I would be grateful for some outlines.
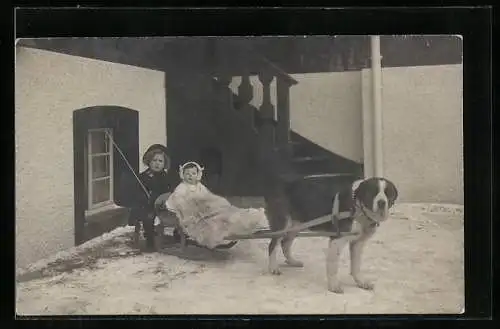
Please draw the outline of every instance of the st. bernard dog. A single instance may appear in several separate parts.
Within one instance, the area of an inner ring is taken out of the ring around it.
[[[271,231],[283,230],[325,216],[332,216],[332,204],[336,198],[339,212],[350,212],[350,217],[336,222],[330,221],[308,229],[312,231],[319,231],[352,233],[341,237],[330,237],[326,263],[328,290],[335,293],[343,293],[343,288],[337,276],[339,264],[339,257],[343,248],[349,243],[351,267],[351,274],[357,286],[364,289],[373,290],[374,284],[362,278],[360,271],[363,249],[367,241],[373,236],[380,224],[388,218],[389,210],[394,204],[398,196],[398,190],[392,182],[385,178],[375,177],[362,180],[357,180],[351,176],[334,176],[302,178],[296,181],[280,184],[271,188],[265,197],[267,217]],[[281,274],[277,261],[277,245],[280,244],[288,266],[302,267],[303,263],[292,256],[291,247],[297,233],[289,233],[282,237],[272,238],[268,248],[269,256],[269,272],[276,275]]]

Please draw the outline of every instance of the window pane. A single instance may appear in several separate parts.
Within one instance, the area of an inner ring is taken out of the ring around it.
[[[108,138],[104,131],[91,131],[90,133],[90,137],[92,154],[100,153],[104,153],[108,152]]]
[[[103,179],[105,180],[96,181],[92,182],[92,203],[94,204],[110,200],[110,179]]]
[[[108,155],[101,155],[99,156],[93,156],[92,159],[92,177],[93,179],[103,177],[110,176],[110,160]]]

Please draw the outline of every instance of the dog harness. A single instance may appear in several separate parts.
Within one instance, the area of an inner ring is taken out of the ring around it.
[[[377,227],[380,225],[380,221],[374,218],[377,216],[377,215],[365,206],[358,200],[356,196],[356,192],[359,187],[364,180],[363,179],[355,181],[352,185],[352,193],[351,195],[352,201],[354,205],[352,210],[352,216],[353,218],[357,217],[356,214],[357,212],[361,212],[364,217],[371,221],[371,227]]]
[[[356,208],[360,210],[365,218],[367,218],[370,222],[371,220],[371,227],[377,227],[380,225],[380,221],[379,221],[368,214],[368,212],[373,213],[372,211],[371,211],[359,202],[356,203]]]

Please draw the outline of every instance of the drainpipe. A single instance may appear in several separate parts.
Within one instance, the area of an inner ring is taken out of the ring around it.
[[[381,75],[382,71],[381,66],[380,41],[380,36],[371,36],[371,61],[373,96],[373,142],[374,172],[374,176],[379,177],[383,177],[383,158],[382,135],[382,115],[381,92]]]

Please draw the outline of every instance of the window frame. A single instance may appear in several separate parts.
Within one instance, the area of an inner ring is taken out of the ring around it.
[[[110,139],[106,132],[108,132],[112,139],[113,135],[113,128],[96,128],[94,129],[88,129],[87,132],[86,154],[87,162],[86,169],[87,181],[87,214],[106,209],[114,205],[114,148]],[[97,181],[103,181],[107,179],[109,186],[109,196],[108,200],[103,201],[96,203],[93,202],[93,183]],[[93,164],[92,160],[96,157],[100,157],[102,156],[108,157],[109,161],[109,175],[97,178],[93,178]],[[108,152],[92,154],[92,140],[91,135],[98,132],[104,132],[105,140],[108,144]]]

